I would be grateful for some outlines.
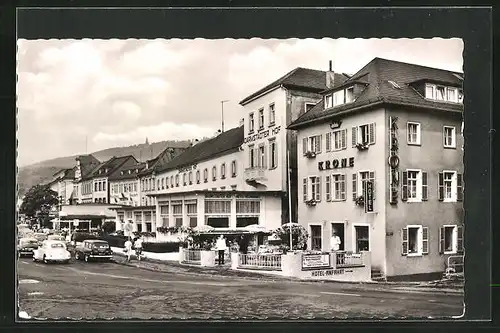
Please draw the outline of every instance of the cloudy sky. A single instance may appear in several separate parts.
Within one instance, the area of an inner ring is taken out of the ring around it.
[[[375,57],[379,57],[458,71],[462,71],[463,42],[459,39],[350,39],[310,39],[264,40],[260,39],[188,40],[173,39],[141,40],[18,40],[18,162],[20,166],[55,157],[85,153],[85,140],[87,136],[88,152],[119,146],[143,143],[148,136],[150,142],[174,139],[192,139],[212,135],[220,128],[221,100],[229,100],[224,107],[226,129],[236,126],[243,115],[238,102],[251,93],[299,66],[323,70],[327,69],[329,60],[333,60],[335,71],[353,74]]]

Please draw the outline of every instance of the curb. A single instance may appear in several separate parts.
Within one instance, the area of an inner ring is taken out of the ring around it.
[[[448,288],[440,287],[436,288],[423,286],[419,288],[418,282],[408,283],[411,286],[401,286],[401,284],[396,282],[384,282],[370,281],[364,282],[342,281],[320,280],[307,280],[291,277],[272,276],[256,273],[252,273],[256,276],[227,275],[222,273],[216,277],[226,279],[233,278],[237,278],[245,280],[262,281],[291,281],[305,283],[319,283],[342,284],[352,285],[357,290],[364,290],[363,286],[371,285],[372,286],[380,286],[379,290],[396,293],[419,293],[423,294],[436,293],[454,295],[464,295],[464,290],[453,290]],[[185,275],[198,276],[202,275],[214,278],[213,272],[204,272],[202,267],[191,265],[183,266],[173,262],[172,263],[164,261],[146,258],[142,262],[153,263],[168,266],[175,269],[192,268],[199,269],[199,272],[191,272],[187,271],[177,272],[171,272]],[[161,269],[152,268],[135,264],[135,262],[120,262],[113,260],[115,264],[132,267],[154,272],[168,272]],[[114,254],[120,257],[125,257],[125,255],[118,253]],[[397,288],[390,288],[398,286]]]

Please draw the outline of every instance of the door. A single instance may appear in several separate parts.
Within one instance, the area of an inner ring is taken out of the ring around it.
[[[321,226],[319,225],[312,225],[310,226],[311,236],[311,250],[317,251],[321,251],[322,249],[322,233]]]
[[[345,230],[344,223],[332,223],[331,226],[332,226],[331,231],[332,229],[332,234],[329,236],[332,237],[334,233],[335,230],[335,235],[339,237],[341,241],[339,248],[340,251],[344,251],[345,249]]]
[[[369,251],[369,227],[367,226],[355,226],[355,252],[358,253],[361,251]]]

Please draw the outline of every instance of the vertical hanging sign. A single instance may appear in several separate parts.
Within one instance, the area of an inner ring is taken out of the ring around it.
[[[374,211],[373,202],[373,181],[367,181],[366,184],[364,191],[365,203],[365,212],[372,212]]]

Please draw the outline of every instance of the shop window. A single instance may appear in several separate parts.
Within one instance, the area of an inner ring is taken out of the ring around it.
[[[228,228],[229,226],[229,217],[207,217],[207,225],[208,225],[214,228]]]

